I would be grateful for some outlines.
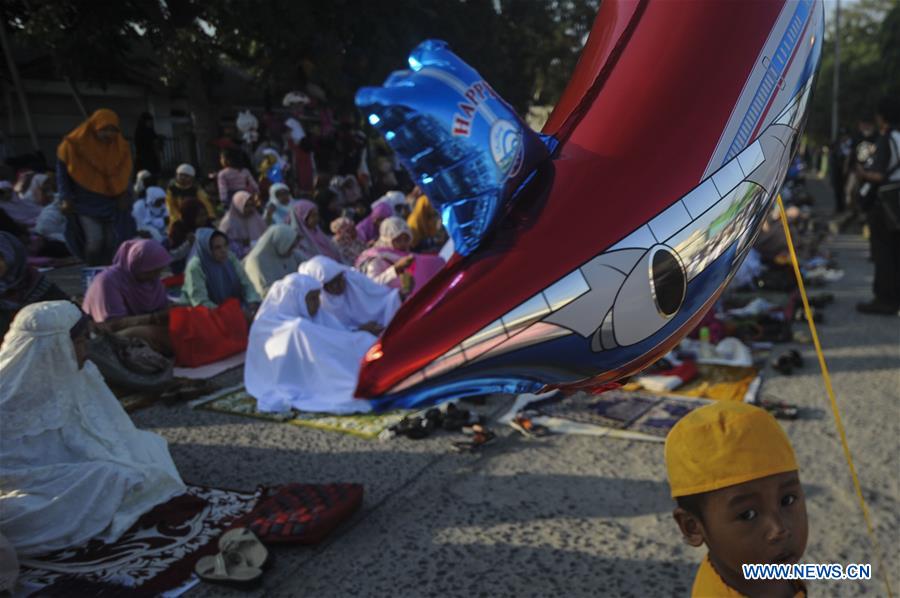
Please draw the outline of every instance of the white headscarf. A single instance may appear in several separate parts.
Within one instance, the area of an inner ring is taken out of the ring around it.
[[[166,191],[160,187],[152,186],[146,189],[145,199],[135,201],[131,211],[138,230],[149,232],[155,241],[162,242],[166,237],[166,227],[167,209],[165,203]]]
[[[285,183],[273,183],[269,189],[269,199],[268,204],[274,207],[273,223],[286,224],[290,224],[290,217],[291,207],[297,202],[292,198],[287,205],[279,203],[277,196],[278,192],[284,190],[290,193],[290,189]]]
[[[41,187],[48,178],[48,175],[39,173],[34,175],[31,180],[27,190],[22,197],[24,200],[29,201],[43,207],[46,203],[42,201],[43,197],[43,193]]]
[[[300,265],[298,272],[312,277],[324,285],[343,273],[346,283],[346,290],[340,295],[333,295],[322,289],[322,309],[335,317],[346,326],[354,329],[373,321],[383,327],[387,326],[400,307],[401,299],[398,290],[376,283],[363,274],[324,256],[316,256]]]
[[[390,217],[383,220],[379,228],[379,237],[374,246],[376,247],[393,248],[393,241],[403,234],[408,234],[412,239],[412,233],[406,221],[398,217]]]
[[[400,191],[393,190],[388,192],[372,203],[372,208],[382,203],[386,203],[392,207],[394,216],[398,216],[397,209],[398,206],[409,206],[405,195]]]
[[[133,189],[135,196],[139,198],[143,196],[146,189],[146,180],[152,177],[152,173],[148,170],[142,170],[137,173]]]
[[[28,556],[79,545],[94,537],[112,543],[147,511],[185,490],[163,439],[156,434],[137,430],[93,363],[88,362],[79,370],[70,331],[84,315],[75,305],[65,300],[30,304],[17,313],[0,352],[0,458],[0,527],[20,555]]]
[[[299,233],[291,226],[284,224],[275,224],[266,231],[243,261],[245,272],[261,297],[265,296],[272,284],[286,275],[295,272],[299,262],[293,251],[293,247],[297,240]]]
[[[321,289],[320,283],[311,277],[299,274],[291,274],[273,285],[258,312],[250,330],[244,376],[245,388],[257,399],[259,411],[282,412],[292,409],[307,411],[338,413],[365,412],[371,409],[369,401],[354,399],[354,393],[361,361],[376,338],[367,332],[348,331],[337,320],[321,309],[311,318],[306,303],[307,294]]]

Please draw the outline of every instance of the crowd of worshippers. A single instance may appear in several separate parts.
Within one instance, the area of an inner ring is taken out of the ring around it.
[[[261,175],[241,165],[240,148],[223,149],[214,185],[204,185],[194,166],[181,163],[169,184],[161,185],[156,174],[135,169],[130,143],[123,137],[117,114],[102,108],[63,138],[58,147],[55,172],[23,172],[0,183],[0,339],[7,333],[17,312],[31,303],[72,299],[37,268],[48,259],[72,256],[83,261],[93,274],[79,307],[93,320],[94,332],[137,340],[164,357],[177,356],[179,339],[172,332],[169,316],[171,306],[214,310],[237,304],[249,326],[249,361],[272,354],[270,339],[260,337],[260,330],[269,330],[272,338],[283,331],[276,324],[287,319],[308,319],[296,332],[316,339],[309,354],[284,358],[308,361],[303,393],[314,395],[320,379],[320,397],[336,393],[349,400],[359,360],[405,299],[422,287],[446,262],[437,254],[447,239],[438,214],[418,187],[387,189],[368,204],[373,187],[361,176],[336,176],[319,194],[304,198],[296,183],[266,181],[272,164],[282,159],[271,147],[262,152]],[[257,388],[262,403],[285,404],[285,395]],[[180,296],[172,297],[162,279],[181,287]],[[344,368],[346,384],[335,382],[334,369]],[[286,365],[267,357],[271,369]]]
[[[97,322],[144,337],[158,347],[166,345],[152,329],[165,325],[165,292],[148,293],[165,270],[184,275],[183,303],[213,307],[233,296],[252,314],[274,283],[314,256],[326,256],[407,297],[434,275],[444,262],[434,255],[446,239],[438,214],[418,187],[390,189],[373,198],[374,186],[362,177],[350,175],[332,176],[324,186],[319,180],[305,181],[310,169],[293,172],[289,163],[279,170],[281,179],[293,182],[270,182],[271,164],[284,160],[267,140],[255,172],[244,166],[249,157],[238,145],[224,148],[219,159],[221,168],[208,179],[200,178],[194,165],[180,164],[168,184],[161,183],[158,174],[143,170],[136,172],[130,144],[122,134],[117,114],[103,108],[63,138],[58,148],[55,172],[20,171],[14,183],[10,171],[0,183],[1,334],[6,331],[14,313],[26,304],[66,296],[31,267],[36,258],[57,258],[73,255],[91,266],[108,266],[87,291],[84,308]],[[297,145],[292,148],[313,158],[316,154]],[[399,185],[396,179],[388,175],[387,182]]]

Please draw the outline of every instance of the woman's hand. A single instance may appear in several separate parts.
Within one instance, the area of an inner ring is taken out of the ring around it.
[[[402,258],[396,262],[393,266],[394,270],[398,275],[403,273],[414,261],[414,255],[410,255]]]

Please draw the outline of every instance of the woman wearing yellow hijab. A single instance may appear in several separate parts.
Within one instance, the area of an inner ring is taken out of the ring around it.
[[[407,219],[407,223],[413,234],[412,247],[422,249],[427,249],[434,245],[441,230],[440,216],[432,206],[427,197],[423,194],[419,193],[411,213]],[[414,191],[418,190],[418,186]]]
[[[108,264],[115,252],[118,243],[131,237],[134,232],[134,223],[130,216],[130,207],[127,194],[132,168],[132,159],[130,145],[121,134],[119,117],[111,110],[99,109],[90,118],[64,137],[57,150],[57,178],[63,209],[69,217],[66,236],[70,249],[92,266]]]

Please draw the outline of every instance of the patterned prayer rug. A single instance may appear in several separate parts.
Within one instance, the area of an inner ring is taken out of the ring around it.
[[[39,595],[66,596],[87,594],[109,596],[136,596],[177,595],[198,582],[192,569],[200,557],[218,552],[217,541],[222,532],[231,526],[232,522],[250,512],[259,500],[262,490],[253,493],[239,492],[195,486],[189,486],[186,494],[178,496],[148,512],[116,542],[109,544],[96,540],[79,547],[59,551],[39,557],[23,558],[19,584],[31,593],[39,590]]]
[[[597,395],[581,393],[562,398],[558,396],[548,400],[528,405],[527,410],[537,412],[536,422],[546,425],[552,430],[556,427],[552,420],[562,420],[579,424],[577,429],[586,432],[588,428],[594,428],[596,432],[607,430],[611,431],[609,435],[641,440],[662,440],[676,423],[689,412],[710,402],[704,399],[628,391],[616,389]],[[612,432],[628,432],[622,434]]]

